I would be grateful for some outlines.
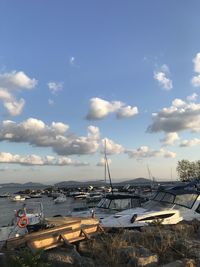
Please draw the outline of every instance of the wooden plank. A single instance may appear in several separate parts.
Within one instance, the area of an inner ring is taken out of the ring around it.
[[[78,241],[86,239],[84,238],[89,238],[88,233],[88,232],[93,233],[94,233],[97,231],[98,227],[96,224],[96,227],[92,226],[85,226],[83,230],[82,228],[76,229],[68,230],[60,232],[56,235],[52,236],[53,235],[48,235],[41,237],[36,238],[29,240],[27,244],[31,249],[32,251],[36,251],[39,249],[47,249],[63,245],[65,239],[69,243],[77,242]],[[62,235],[62,238],[59,237]],[[84,234],[84,235],[82,234],[83,232]]]
[[[99,224],[98,223],[89,225],[83,225],[81,226],[80,220],[74,220],[64,225],[57,226],[49,229],[43,230],[29,234],[26,235],[22,237],[14,238],[8,240],[6,245],[7,249],[14,249],[24,245],[28,244],[32,251],[39,249],[47,249],[51,247],[61,246],[64,242],[66,242],[70,243],[82,240],[86,238],[90,238],[89,235],[94,233],[98,231]]]
[[[32,239],[41,237],[50,234],[48,235],[56,233],[59,231],[61,232],[63,231],[75,229],[80,227],[80,221],[76,221],[77,222],[73,223],[73,226],[71,222],[64,225],[58,226],[51,228],[43,230],[29,234],[28,234],[24,236],[12,238],[8,240],[7,239],[6,246],[9,250],[10,249],[17,247],[19,247],[29,240]]]

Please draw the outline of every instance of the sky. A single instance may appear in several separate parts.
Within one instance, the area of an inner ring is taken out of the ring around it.
[[[104,179],[104,149],[105,143],[113,181],[153,176],[158,180],[177,180],[176,166],[179,160],[186,159],[193,161],[199,160],[200,136],[200,30],[199,1],[173,0],[164,1],[130,0],[87,0],[83,1],[47,0],[40,1],[26,0],[0,0],[0,183],[11,182],[34,182],[53,183],[65,180],[79,180],[84,181]]]

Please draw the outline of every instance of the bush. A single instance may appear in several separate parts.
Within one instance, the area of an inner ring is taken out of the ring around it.
[[[44,262],[43,258],[42,257],[42,252],[37,252],[37,254],[33,255],[29,249],[25,249],[20,251],[16,254],[8,257],[8,266],[11,267],[51,267],[51,264],[49,263]]]

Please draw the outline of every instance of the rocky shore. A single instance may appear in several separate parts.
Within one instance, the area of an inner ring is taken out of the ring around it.
[[[1,254],[0,260],[1,258],[0,266],[5,267],[7,266],[18,267],[24,266],[29,267],[35,266],[40,267],[70,267],[74,266],[81,267],[136,267],[196,267],[200,266],[200,222],[195,220],[191,222],[182,222],[176,225],[170,225],[166,226],[160,225],[155,225],[143,228],[139,231],[122,229],[118,231],[111,231],[100,234],[86,241],[84,241],[74,245],[68,245],[64,247],[55,249],[40,253],[37,255],[32,255],[27,249],[22,252],[18,252],[9,256]]]

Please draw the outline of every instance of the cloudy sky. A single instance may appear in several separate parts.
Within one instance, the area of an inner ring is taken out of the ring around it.
[[[116,180],[148,176],[148,168],[156,179],[176,179],[176,162],[182,159],[199,160],[200,138],[200,15],[200,2],[196,0],[189,1],[183,0],[172,1],[118,0],[103,1],[85,0],[66,1],[46,0],[40,1],[12,0],[0,0],[0,7],[0,182],[23,182],[32,181],[50,183],[66,180],[91,180],[104,178],[103,163],[103,147],[106,139],[111,175]]]

